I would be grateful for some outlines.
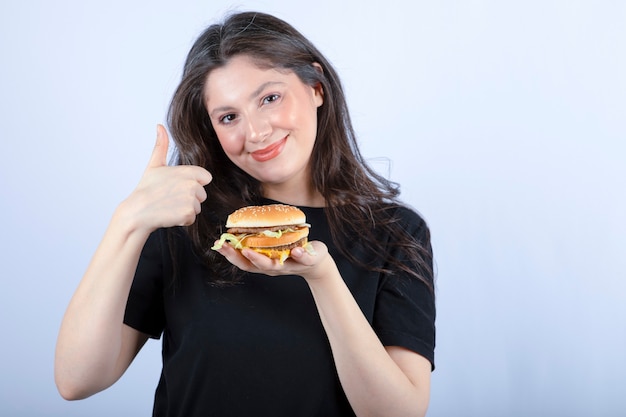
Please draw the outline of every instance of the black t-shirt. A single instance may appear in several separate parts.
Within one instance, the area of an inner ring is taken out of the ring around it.
[[[177,271],[176,280],[172,283],[172,264],[166,231],[158,230],[151,235],[143,250],[129,297],[124,322],[130,326],[155,338],[163,337],[163,369],[155,395],[154,416],[346,416],[354,415],[339,382],[328,342],[309,288],[303,278],[296,276],[271,277],[257,274],[246,274],[240,284],[222,288],[209,285],[208,270],[193,253],[189,239],[181,232],[177,234],[180,250],[175,258]],[[350,263],[333,244],[323,208],[302,207],[311,226],[309,240],[321,240],[328,246],[342,276],[365,315],[384,345],[404,346],[427,358],[434,366],[435,322],[434,295],[420,280],[408,277],[392,277],[362,269]],[[407,209],[398,209],[396,213],[406,230],[430,248],[426,223],[415,213]]]

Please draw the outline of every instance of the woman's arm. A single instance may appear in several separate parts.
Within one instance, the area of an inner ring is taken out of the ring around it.
[[[147,238],[145,234],[130,230],[126,223],[123,204],[115,214],[86,272],[70,302],[62,322],[57,342],[55,361],[55,380],[59,391],[65,399],[79,399],[87,397],[106,388],[115,382],[126,369],[148,337],[122,324],[127,298],[141,250]]]
[[[62,321],[57,343],[55,359],[55,380],[59,391],[65,399],[78,399],[87,397],[110,386],[122,375],[147,339],[146,335],[123,324],[126,303],[141,251],[150,233],[158,228],[192,224],[200,210],[201,202],[206,199],[205,185],[211,181],[211,175],[203,168],[188,166],[170,167],[166,165],[168,138],[164,128],[159,125],[156,145],[148,166],[137,188],[116,210],[103,238],[70,302]]]
[[[430,384],[431,364],[427,359],[405,348],[396,346],[384,347],[368,322],[339,273],[333,260],[329,255],[323,264],[305,278],[310,287],[331,346],[335,363],[342,386],[355,412],[359,417],[370,416],[425,416],[430,398]]]

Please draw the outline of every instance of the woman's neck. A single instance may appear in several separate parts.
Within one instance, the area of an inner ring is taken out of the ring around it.
[[[326,203],[324,198],[321,193],[312,187],[303,187],[291,188],[283,186],[263,185],[262,193],[265,198],[281,202],[281,203],[306,207],[325,207]]]

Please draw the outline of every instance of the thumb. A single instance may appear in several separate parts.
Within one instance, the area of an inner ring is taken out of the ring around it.
[[[157,134],[156,143],[151,156],[148,166],[148,168],[158,167],[167,165],[167,157],[169,142],[169,138],[166,129],[161,124],[157,124]]]

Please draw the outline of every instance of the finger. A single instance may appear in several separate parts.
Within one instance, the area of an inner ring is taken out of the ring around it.
[[[267,275],[273,276],[280,275],[284,275],[290,273],[285,270],[285,266],[284,263],[280,263],[279,259],[272,259],[265,255],[250,249],[244,249],[240,252],[254,268],[254,271],[261,272]]]
[[[206,191],[204,187],[197,187],[196,193],[196,197],[199,202],[204,202],[207,198],[208,196]]]
[[[290,250],[290,256],[294,259],[300,259],[305,255],[306,251],[301,247],[297,247]]]
[[[209,184],[212,180],[212,175],[205,169],[201,167],[197,167],[196,174],[196,179],[202,186]]]
[[[194,208],[195,215],[197,216],[201,211],[201,203],[199,200],[195,200],[193,204]]]
[[[249,271],[251,266],[249,261],[243,256],[242,251],[234,248],[228,243],[225,243],[217,252],[226,258],[229,262],[237,267],[242,270]]]
[[[322,242],[316,241],[312,241],[308,243],[311,247],[308,251],[303,247],[297,247],[292,249],[290,253],[291,259],[297,262],[302,265],[311,266],[319,262],[324,256],[328,250],[326,246]]]
[[[165,166],[167,165],[167,156],[169,144],[169,138],[166,129],[161,124],[157,124],[157,134],[156,143],[151,156],[148,166],[150,168]]]
[[[204,168],[200,166],[192,165],[185,165],[177,167],[186,175],[193,179],[201,185],[204,186],[208,184],[212,181],[212,176],[209,171]]]

